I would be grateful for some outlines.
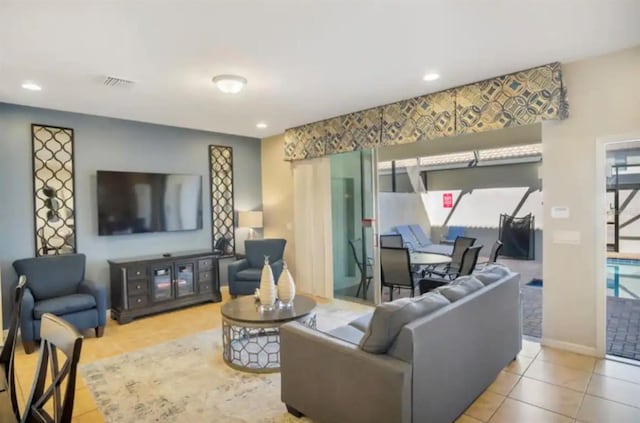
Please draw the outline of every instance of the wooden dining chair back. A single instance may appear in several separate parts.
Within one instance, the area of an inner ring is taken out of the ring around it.
[[[82,347],[83,337],[75,328],[65,321],[49,313],[42,315],[40,356],[30,395],[27,401],[21,423],[70,423],[72,419],[75,391],[77,368]],[[49,415],[48,409],[53,409],[53,415]],[[46,386],[48,372],[50,384]],[[53,407],[45,407],[51,401]],[[66,384],[63,389],[62,385],[66,379]],[[60,363],[61,357],[65,362]]]
[[[17,398],[15,372],[15,353],[17,341],[17,335],[20,324],[20,319],[25,286],[26,284],[26,276],[20,276],[15,291],[12,306],[11,318],[10,320],[7,337],[0,353],[0,373],[2,373],[0,383],[5,386],[9,393],[13,412],[17,419],[20,419]]]

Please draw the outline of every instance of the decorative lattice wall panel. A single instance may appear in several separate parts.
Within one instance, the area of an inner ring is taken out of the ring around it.
[[[212,231],[213,249],[220,250],[226,254],[235,254],[234,211],[233,180],[233,153],[231,147],[223,146],[209,145],[209,152],[211,198]]]
[[[32,124],[33,169],[35,240],[36,256],[76,253],[75,202],[74,153],[74,136],[73,129]]]

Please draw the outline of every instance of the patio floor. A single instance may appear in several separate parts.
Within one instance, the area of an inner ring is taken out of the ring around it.
[[[631,359],[640,360],[640,300],[621,298],[610,296],[607,299],[607,354],[619,356]],[[541,262],[510,260],[499,260],[514,271],[521,273],[522,298],[523,306],[523,335],[533,338],[542,338],[542,288],[538,287],[526,286],[534,278],[541,279]]]

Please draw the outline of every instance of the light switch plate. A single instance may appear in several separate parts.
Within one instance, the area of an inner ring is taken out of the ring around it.
[[[570,208],[567,206],[553,206],[551,209],[551,217],[554,219],[568,219],[570,216]]]

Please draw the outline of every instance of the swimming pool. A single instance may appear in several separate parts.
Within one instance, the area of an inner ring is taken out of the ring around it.
[[[609,258],[607,260],[607,295],[621,298],[640,299],[640,260]]]

